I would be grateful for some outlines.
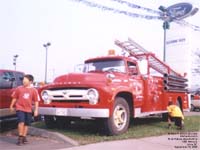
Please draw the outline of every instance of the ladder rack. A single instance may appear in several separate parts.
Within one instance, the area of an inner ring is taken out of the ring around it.
[[[154,53],[152,53],[148,51],[134,41],[132,39],[128,38],[128,41],[121,42],[118,40],[115,41],[115,44],[124,50],[129,53],[130,56],[134,57],[139,60],[146,59],[148,62],[149,67],[150,67],[162,74],[167,74],[172,75],[177,77],[181,77],[181,75],[173,70],[166,64],[162,61],[157,58]]]

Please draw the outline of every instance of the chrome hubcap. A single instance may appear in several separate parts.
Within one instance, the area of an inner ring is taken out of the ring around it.
[[[119,105],[115,107],[113,115],[114,119],[114,123],[118,130],[119,130],[123,129],[126,124],[127,120],[127,114],[126,109],[121,105]]]

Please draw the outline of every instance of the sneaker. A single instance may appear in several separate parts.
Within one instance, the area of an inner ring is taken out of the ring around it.
[[[23,137],[23,144],[28,144],[29,143],[26,137]]]
[[[22,146],[23,144],[23,137],[21,136],[20,137],[19,135],[18,140],[16,144],[19,146]]]

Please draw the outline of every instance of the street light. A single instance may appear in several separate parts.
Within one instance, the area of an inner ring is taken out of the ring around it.
[[[173,5],[167,8],[163,6],[160,6],[158,9],[162,12],[161,15],[163,21],[164,21],[163,23],[164,37],[163,60],[165,63],[166,59],[166,30],[170,28],[170,22],[179,21],[190,16],[192,16],[197,13],[199,9],[197,8],[193,8],[192,4],[188,3],[179,3],[174,5]]]
[[[16,55],[13,56],[13,63],[15,71],[16,71],[16,66],[17,62],[16,64],[17,58],[20,56],[16,54]]]
[[[164,21],[163,24],[164,36],[164,40],[163,44],[164,42],[163,46],[164,44],[163,51],[163,60],[165,63],[166,59],[166,30],[169,29],[169,23],[170,19],[167,13],[167,8],[163,7],[165,6],[161,6],[160,5],[159,10],[161,10],[163,14],[162,15]]]
[[[45,68],[45,83],[47,83],[47,65],[48,59],[47,61],[48,57],[48,47],[52,44],[49,42],[45,44],[42,45],[44,46],[46,51],[46,55]]]

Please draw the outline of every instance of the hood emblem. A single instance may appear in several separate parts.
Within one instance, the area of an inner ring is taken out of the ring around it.
[[[61,93],[65,94],[63,95],[65,95],[69,92],[65,91]]]

